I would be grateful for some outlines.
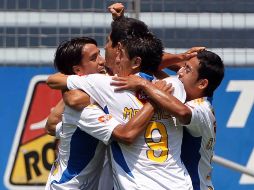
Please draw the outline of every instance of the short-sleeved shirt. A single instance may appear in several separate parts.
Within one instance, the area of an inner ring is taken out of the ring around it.
[[[101,108],[95,105],[89,105],[81,111],[77,111],[67,106],[65,108],[62,120],[62,126],[59,131],[60,141],[58,157],[53,165],[47,182],[46,189],[60,189],[64,190],[75,189],[84,189],[91,190],[98,189],[99,181],[104,162],[106,147],[110,139],[113,130],[119,123],[109,114],[105,114]]]
[[[201,98],[197,99],[187,102],[186,105],[192,110],[192,116],[190,124],[186,125],[184,132],[182,148],[182,159],[191,177],[194,189],[197,190],[205,190],[210,189],[207,187],[213,188],[211,177],[212,168],[211,163],[212,157],[214,153],[215,138],[216,128],[216,122],[212,105],[211,104],[211,99],[206,97]]]
[[[131,146],[116,142],[112,142],[110,146],[111,159],[113,169],[114,185],[114,189],[143,189],[147,190],[152,189],[170,189],[175,190],[192,189],[191,180],[184,166],[181,161],[180,157],[182,137],[182,126],[177,123],[175,119],[170,116],[171,115],[163,110],[158,110],[153,117],[146,129],[135,141]],[[114,92],[114,87],[110,85],[112,77],[99,74],[93,74],[86,76],[69,76],[67,80],[67,85],[69,89],[80,89],[84,91],[96,102],[102,107],[104,111],[111,114],[116,120],[122,124],[126,123],[142,108],[144,100],[147,98],[145,94],[141,92],[132,92],[128,91]],[[186,95],[182,83],[177,79],[175,78],[171,80],[175,89],[176,89],[174,95],[180,100],[185,101]],[[169,82],[170,78],[165,81]]]

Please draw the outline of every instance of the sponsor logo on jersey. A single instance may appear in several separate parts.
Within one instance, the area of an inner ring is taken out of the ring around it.
[[[14,140],[11,152],[10,152],[8,165],[5,174],[5,185],[10,189],[21,189],[22,187],[27,189],[45,186],[51,167],[55,159],[55,155],[54,151],[55,147],[55,138],[48,135],[47,134],[44,128],[48,116],[52,108],[57,104],[61,97],[60,91],[52,90],[46,85],[45,81],[48,77],[45,75],[37,75],[30,82],[26,97]]]
[[[97,119],[101,122],[105,122],[109,121],[112,117],[112,115],[108,114],[106,115],[101,116]]]

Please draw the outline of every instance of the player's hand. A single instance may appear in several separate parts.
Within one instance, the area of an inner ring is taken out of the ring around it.
[[[205,49],[205,47],[193,47],[184,53],[183,54],[183,58],[184,60],[188,60],[191,59],[191,58],[196,56],[198,52],[199,52]]]
[[[146,80],[138,76],[134,75],[130,75],[127,77],[118,77],[116,76],[112,77],[112,81],[113,80],[110,84],[113,86],[116,86],[115,91],[130,90],[131,90],[135,91],[140,89],[142,85],[147,82]]]
[[[171,83],[168,83],[167,85],[166,81],[160,80],[159,80],[154,83],[157,88],[163,91],[168,94],[172,94],[174,90],[174,88]]]
[[[121,3],[115,3],[111,5],[108,7],[109,12],[111,12],[113,20],[117,19],[115,18],[119,18],[123,16],[124,16],[124,5]]]

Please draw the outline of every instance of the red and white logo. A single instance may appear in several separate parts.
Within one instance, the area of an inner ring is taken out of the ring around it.
[[[5,174],[5,184],[8,189],[36,189],[44,187],[51,167],[55,159],[54,148],[55,148],[54,137],[49,136],[44,129],[48,115],[53,107],[58,103],[61,98],[61,94],[60,91],[53,90],[48,87],[45,82],[48,76],[46,75],[38,75],[31,79],[22,111],[13,144],[11,152],[10,152],[8,165]]]

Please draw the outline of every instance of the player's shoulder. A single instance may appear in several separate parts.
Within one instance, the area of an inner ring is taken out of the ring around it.
[[[180,82],[181,84],[181,82],[178,77],[179,76],[173,75],[170,76],[163,79],[163,80],[167,82],[178,82],[176,83]]]
[[[186,104],[192,107],[203,109],[210,109],[208,110],[212,109],[212,106],[210,100],[209,102],[209,98],[205,97],[200,97],[202,98],[198,98],[187,102]]]
[[[80,77],[85,78],[89,78],[99,80],[111,80],[112,77],[108,75],[104,74],[96,73],[94,74],[84,75]]]
[[[183,83],[179,80],[178,76],[172,76],[168,77],[162,80],[164,80],[168,83],[167,84],[171,83],[174,88],[173,94],[172,95],[179,99],[181,102],[185,102],[186,98],[186,94]]]
[[[91,104],[85,107],[82,111],[83,112],[87,113],[95,111],[96,113],[99,109],[99,111],[102,111],[102,108],[98,105],[95,103],[93,104]]]
[[[89,84],[97,86],[98,88],[101,87],[108,86],[110,83],[112,79],[112,76],[110,76],[103,74],[88,74],[90,75],[85,75],[81,76],[81,81],[84,81],[85,83],[89,83]]]
[[[82,118],[88,118],[95,115],[95,116],[98,115],[104,114],[103,110],[102,109],[99,105],[95,104],[91,104],[89,105],[82,110],[81,115]]]
[[[172,76],[162,79],[168,83],[170,83],[174,86],[172,87],[178,87],[182,89],[184,89],[183,83],[179,80],[178,76]]]

